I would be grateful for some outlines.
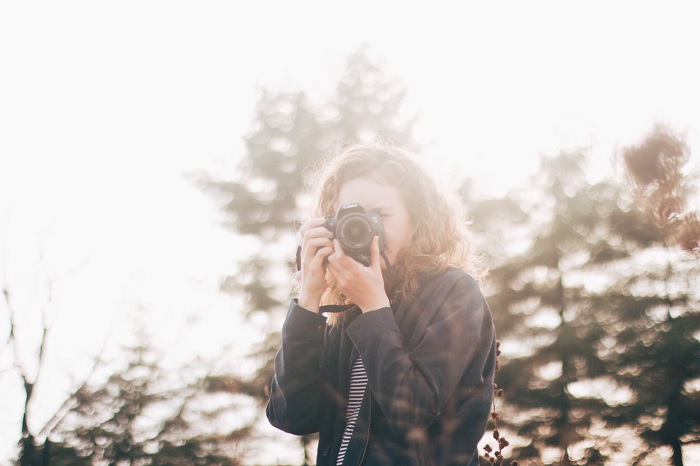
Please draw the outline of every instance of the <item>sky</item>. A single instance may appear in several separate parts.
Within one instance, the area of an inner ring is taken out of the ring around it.
[[[320,100],[331,93],[350,54],[365,44],[407,88],[406,112],[418,115],[416,135],[439,175],[475,178],[485,194],[523,185],[541,154],[554,155],[562,150],[587,147],[599,173],[615,171],[609,160],[619,148],[636,142],[656,123],[666,124],[686,136],[692,150],[700,138],[700,75],[696,49],[700,36],[691,2],[558,2],[449,2],[309,1],[265,1],[256,2],[130,1],[3,2],[0,6],[0,283],[11,291],[25,361],[31,361],[38,320],[45,310],[51,325],[47,365],[53,370],[40,387],[36,411],[48,416],[60,401],[60,393],[81,378],[99,348],[130,340],[135,315],[145,323],[171,363],[196,354],[213,354],[224,345],[243,347],[256,339],[236,312],[240,302],[217,293],[220,278],[233,272],[235,259],[246,246],[221,228],[221,215],[213,201],[193,185],[191,174],[204,171],[223,178],[233,175],[261,88],[304,89]],[[0,304],[0,437],[0,465],[5,464],[18,437],[18,380],[11,367],[12,353],[4,344],[8,330],[6,302]]]

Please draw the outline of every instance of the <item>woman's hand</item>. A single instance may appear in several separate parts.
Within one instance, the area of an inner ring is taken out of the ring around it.
[[[325,259],[334,252],[333,236],[331,232],[324,227],[325,218],[319,217],[310,220],[301,227],[299,233],[301,237],[301,286],[298,304],[305,309],[315,312],[319,312],[321,298],[327,287]]]
[[[377,236],[375,236],[371,245],[371,258],[369,268],[363,265],[347,255],[343,250],[337,239],[335,241],[334,253],[328,256],[328,268],[335,277],[340,291],[364,312],[371,311],[391,306],[385,291]]]

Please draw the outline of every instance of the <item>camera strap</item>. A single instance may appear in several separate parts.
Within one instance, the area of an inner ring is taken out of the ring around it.
[[[344,312],[353,308],[356,308],[357,306],[353,304],[346,305],[326,305],[320,306],[320,313],[337,313]]]

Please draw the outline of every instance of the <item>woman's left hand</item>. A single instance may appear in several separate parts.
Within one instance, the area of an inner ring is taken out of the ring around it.
[[[385,290],[377,236],[375,236],[371,245],[371,258],[369,267],[365,266],[346,254],[337,239],[335,239],[335,252],[328,256],[328,268],[336,279],[338,288],[350,301],[358,306],[364,312],[371,311],[391,306]]]

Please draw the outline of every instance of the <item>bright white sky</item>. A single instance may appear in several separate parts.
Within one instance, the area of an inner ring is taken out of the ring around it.
[[[245,341],[234,301],[217,295],[218,279],[230,272],[239,245],[216,225],[220,218],[213,204],[184,175],[200,169],[219,174],[229,173],[241,152],[261,85],[304,89],[321,96],[331,91],[350,53],[366,42],[384,61],[387,72],[404,82],[408,90],[407,111],[419,113],[418,136],[442,173],[477,177],[485,190],[500,190],[523,182],[540,153],[555,154],[560,150],[589,145],[599,167],[606,169],[613,148],[635,142],[658,121],[687,134],[692,148],[700,139],[700,71],[696,60],[700,32],[691,2],[459,2],[433,2],[422,8],[400,1],[279,1],[247,2],[120,1],[116,2],[5,2],[0,5],[0,283],[8,285],[21,318],[19,333],[24,342],[33,342],[32,325],[42,308],[48,308],[53,324],[48,363],[56,375],[41,388],[37,411],[50,413],[58,399],[54,394],[77,378],[102,341],[123,342],[135,309],[142,309],[143,320],[172,360]],[[0,389],[4,403],[0,407],[0,464],[4,463],[19,435],[19,381],[9,368],[11,351],[0,352]],[[7,334],[7,308],[0,303],[0,351]],[[52,281],[51,302],[46,286]]]

